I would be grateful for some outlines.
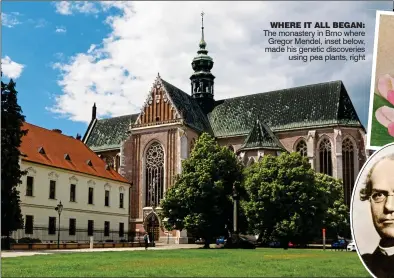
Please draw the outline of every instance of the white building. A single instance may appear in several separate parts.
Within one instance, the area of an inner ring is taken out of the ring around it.
[[[62,134],[60,130],[48,130],[25,122],[23,128],[28,130],[27,136],[22,137],[22,143],[20,148],[22,155],[20,162],[21,170],[26,170],[27,174],[22,177],[22,183],[19,187],[22,213],[24,220],[24,229],[14,232],[13,238],[18,239],[23,237],[38,238],[44,243],[56,242],[58,236],[59,216],[55,208],[61,202],[63,207],[60,217],[60,242],[79,241],[88,241],[90,236],[94,236],[95,241],[122,240],[127,240],[129,217],[129,195],[130,183],[123,177],[115,171],[79,140]]]

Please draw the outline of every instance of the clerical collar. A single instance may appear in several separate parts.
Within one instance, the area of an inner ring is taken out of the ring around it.
[[[394,246],[390,247],[385,247],[387,248],[381,247],[379,244],[378,248],[380,252],[386,256],[390,256],[394,255]]]

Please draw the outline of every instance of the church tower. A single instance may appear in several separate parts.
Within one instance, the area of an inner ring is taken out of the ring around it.
[[[193,98],[197,100],[199,104],[202,109],[206,114],[212,111],[214,107],[214,81],[215,77],[211,72],[214,63],[212,58],[208,55],[208,51],[206,49],[206,43],[204,39],[204,31],[203,20],[204,12],[201,13],[202,19],[202,35],[201,40],[199,44],[199,48],[200,48],[197,52],[198,55],[194,58],[191,64],[194,72],[190,78],[191,80],[191,94]]]

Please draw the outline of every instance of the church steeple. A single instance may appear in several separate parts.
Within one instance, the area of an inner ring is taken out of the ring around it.
[[[211,70],[214,63],[212,58],[208,55],[208,51],[206,49],[206,44],[204,36],[204,21],[203,23],[204,12],[201,13],[202,18],[201,39],[199,45],[199,49],[197,52],[198,55],[193,59],[192,63],[192,67],[194,72],[190,78],[191,80],[191,93],[192,97],[196,99],[201,107],[205,113],[211,112],[214,107],[214,82],[215,76],[212,75]]]
[[[203,20],[204,12],[201,13],[202,19],[202,25],[201,30],[202,34],[201,39],[199,46],[200,46],[200,50],[205,50],[206,44],[205,40],[204,39],[204,24]],[[205,51],[206,52],[205,54],[209,53],[206,51]]]

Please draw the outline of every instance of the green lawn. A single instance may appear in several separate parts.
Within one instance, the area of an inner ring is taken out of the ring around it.
[[[90,277],[95,276],[99,277],[108,276],[116,277],[149,276],[227,276],[295,276],[301,277],[319,276],[332,277],[336,276],[359,277],[370,277],[355,252],[337,252],[333,251],[292,249],[288,250],[278,249],[269,249],[246,250],[210,249],[212,250],[196,249],[148,251],[77,253],[69,254],[40,255],[27,257],[7,258],[2,259],[2,277]]]

